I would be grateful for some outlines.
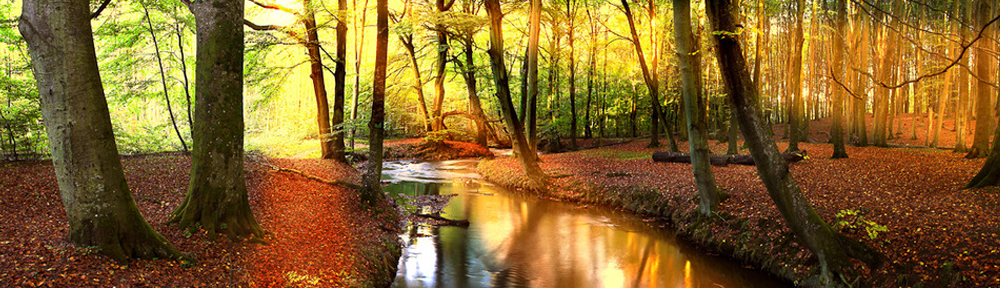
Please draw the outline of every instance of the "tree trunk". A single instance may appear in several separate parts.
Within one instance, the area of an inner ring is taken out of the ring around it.
[[[874,145],[878,147],[888,147],[887,125],[888,121],[890,89],[879,87],[877,90],[873,104],[874,114]],[[887,83],[892,82],[892,68],[894,64],[896,46],[893,40],[896,34],[892,29],[886,29],[882,36],[884,45],[882,50],[884,51],[879,67],[880,81]]]
[[[352,27],[354,31],[355,47],[355,60],[354,64],[355,72],[352,96],[351,112],[350,117],[352,121],[352,124],[349,130],[349,148],[353,150],[355,147],[356,130],[353,123],[357,118],[357,113],[359,101],[360,90],[361,62],[364,43],[365,30],[364,27],[366,20],[368,4],[368,0],[365,0],[363,8],[361,10],[361,18],[359,22],[357,18],[352,23]],[[353,0],[354,11],[358,10],[357,0]]]
[[[110,116],[99,73],[90,21],[89,1],[38,1],[24,1],[18,27],[28,46],[40,99],[42,114],[49,139],[52,157],[61,197],[69,223],[69,241],[79,247],[97,247],[100,252],[125,265],[129,258],[179,258],[181,254],[144,220],[130,193],[115,144]]]
[[[521,163],[525,173],[534,188],[540,192],[547,193],[550,185],[549,180],[538,165],[536,155],[528,146],[523,130],[523,126],[516,115],[509,88],[509,81],[503,57],[503,49],[502,14],[498,0],[485,0],[485,6],[490,22],[490,47],[488,51],[496,89],[496,93],[504,119],[510,132],[516,151],[516,155]],[[533,0],[532,5],[541,5],[540,0]]]
[[[537,116],[538,80],[538,49],[540,34],[540,29],[542,2],[540,1],[530,1],[531,5],[529,15],[529,35],[528,44],[524,69],[526,70],[527,94],[529,99],[528,108],[525,109],[526,113],[521,117],[527,119],[528,126],[526,138],[527,148],[532,152],[528,155],[533,155],[537,154],[538,145],[537,122]]]
[[[446,67],[449,51],[448,37],[443,24],[437,24],[435,28],[437,35],[437,60],[435,64],[435,79],[434,83],[435,95],[432,111],[433,122],[432,127],[434,131],[444,129],[443,119],[441,117],[445,95],[445,90],[444,85],[446,73]],[[449,11],[455,0],[440,0],[436,0],[436,7],[439,13],[443,13]]]
[[[388,22],[388,0],[376,0],[376,15],[376,42],[374,76],[373,83],[371,117],[368,126],[370,131],[369,142],[369,157],[365,173],[362,178],[361,200],[368,206],[373,206],[377,203],[384,200],[384,196],[381,186],[380,180],[382,169],[385,114],[384,107],[386,84],[389,27]]]
[[[690,0],[673,0],[673,16],[675,40],[680,71],[687,122],[690,154],[693,172],[700,199],[699,210],[702,216],[709,216],[716,208],[720,201],[714,176],[710,163],[710,152],[707,140],[706,116],[704,112],[706,108],[705,100],[702,94],[700,58],[697,53],[700,49],[691,31],[691,17]]]
[[[660,147],[658,127],[660,109],[658,103],[659,86],[657,74],[657,42],[655,39],[655,30],[651,29],[651,39],[653,55],[651,65],[647,65],[644,53],[641,47],[641,43],[635,27],[633,15],[626,0],[622,0],[623,9],[629,24],[631,35],[631,41],[635,48],[648,92],[650,96],[652,109],[651,126],[651,139],[648,147]],[[655,5],[649,6],[649,21],[655,20]],[[635,130],[636,124],[633,116],[633,130]],[[638,133],[633,132],[633,138]],[[637,106],[633,101],[633,107]],[[633,114],[635,114],[635,108],[633,108]]]
[[[467,92],[469,100],[469,108],[477,128],[477,132],[475,138],[475,143],[484,147],[488,147],[488,140],[489,128],[486,117],[482,109],[482,105],[478,95],[473,49],[474,39],[471,32],[464,41],[464,51],[466,64],[463,68],[466,82]]]
[[[165,102],[171,122],[179,141],[182,145],[184,153],[188,151],[187,145],[179,130],[173,113],[168,91],[165,72],[156,35],[152,25],[148,10],[146,6],[142,5],[149,30],[154,46],[155,55],[158,63]]]
[[[306,45],[309,57],[310,65],[310,77],[312,80],[315,97],[316,98],[318,131],[321,143],[321,159],[333,159],[334,155],[334,147],[332,134],[328,100],[323,71],[322,59],[320,53],[320,46],[314,13],[314,9],[311,6],[310,0],[303,0],[305,15],[301,18],[306,30]]]
[[[989,84],[980,80],[976,82],[977,91],[976,118],[974,140],[969,152],[965,157],[968,158],[986,158],[989,154],[990,134],[994,117],[991,102],[992,93]],[[991,81],[992,77],[991,75],[989,59],[993,59],[989,52],[990,48],[989,41],[979,41],[975,50],[977,75],[984,80]],[[991,6],[992,1],[988,0],[978,0],[975,9],[978,13],[975,15],[976,25],[973,27],[984,27],[986,23],[990,20]]]
[[[959,79],[957,83],[959,96],[955,111],[956,117],[956,143],[953,152],[960,153],[968,153],[966,141],[968,119],[969,87],[969,73],[963,69],[957,69],[959,74]],[[965,7],[959,20],[963,22],[954,21],[952,25],[953,29],[957,34],[961,35],[961,39],[967,39],[968,35],[968,29],[961,27],[960,23],[969,23],[969,16],[971,13],[971,5],[969,5],[969,0],[955,2],[958,8]],[[959,61],[960,65],[968,65],[966,53],[962,53],[962,57]],[[962,48],[960,43],[956,43],[956,47],[952,48],[958,51]],[[962,11],[958,9],[954,11]]]
[[[833,87],[833,97],[831,139],[834,149],[832,159],[848,158],[844,142],[843,130],[844,98],[844,89],[831,83],[831,87]],[[834,77],[840,81],[844,81],[844,64],[843,62],[845,29],[846,21],[846,0],[837,0],[836,33],[834,36],[832,70]]]
[[[346,84],[346,53],[347,31],[346,19],[339,19],[337,23],[336,30],[337,43],[336,46],[336,67],[334,72],[335,84],[335,88],[332,121],[332,125],[335,131],[332,131],[332,159],[345,163],[347,162],[345,152],[345,145],[343,129],[344,115],[345,113],[344,108]],[[346,0],[338,0],[338,9],[341,15],[347,15],[347,4]]]
[[[432,127],[432,121],[429,116],[425,98],[423,91],[423,82],[418,62],[416,57],[412,34],[407,35],[400,35],[399,39],[407,53],[414,78],[413,88],[417,95],[417,106],[419,115],[422,116],[425,132],[435,131]]]
[[[566,14],[568,23],[567,29],[568,35],[569,55],[568,60],[569,84],[570,118],[570,127],[571,149],[575,150],[578,148],[577,141],[577,121],[575,101],[576,96],[575,83],[576,70],[575,61],[574,31],[575,27],[575,0],[566,0],[567,8]]]
[[[189,90],[189,83],[188,74],[186,66],[186,60],[184,50],[182,32],[180,24],[176,24],[175,29],[178,39],[178,43],[179,61],[181,65],[181,71],[183,78],[183,86],[187,102],[187,120],[189,128],[193,130],[193,120],[191,111],[193,111],[191,104],[192,104],[190,91]]]
[[[760,118],[761,112],[754,100],[760,95],[751,81],[747,65],[736,37],[727,33],[715,36],[717,45],[716,54],[730,100],[734,103],[741,127],[760,176],[779,211],[799,241],[818,257],[820,269],[820,278],[823,285],[828,285],[837,279],[833,274],[845,272],[853,267],[850,257],[857,257],[876,269],[881,263],[881,255],[856,241],[838,233],[825,223],[812,208],[789,172],[788,165],[781,157],[771,135],[770,130]],[[736,31],[735,17],[732,11],[733,3],[727,0],[711,0],[706,3],[706,10],[714,31]]]
[[[786,126],[789,130],[789,143],[786,151],[795,151],[799,150],[798,145],[799,141],[806,135],[807,131],[801,131],[803,116],[803,103],[801,79],[802,77],[802,53],[804,42],[803,31],[803,27],[805,4],[804,0],[797,0],[796,5],[795,24],[793,49],[791,63],[790,83],[791,101],[792,106],[789,110],[789,120]]]
[[[243,62],[244,44],[243,20],[244,2],[235,0],[219,0],[212,2],[191,2],[188,6],[195,16],[197,33],[196,76],[196,102],[192,167],[189,187],[182,203],[171,214],[170,222],[177,223],[180,229],[204,229],[214,241],[218,232],[225,232],[233,242],[248,237],[262,238],[264,233],[250,210],[244,174]]]

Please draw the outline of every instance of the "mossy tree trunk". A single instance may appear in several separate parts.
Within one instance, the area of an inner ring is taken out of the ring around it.
[[[258,238],[263,237],[264,232],[250,210],[243,168],[244,155],[243,78],[243,61],[244,43],[243,20],[244,2],[239,0],[212,0],[185,3],[195,16],[197,37],[195,110],[193,155],[190,181],[186,196],[180,206],[172,212],[170,222],[178,224],[179,229],[204,229],[212,240],[217,234],[224,233],[233,241],[251,237]]]
[[[719,205],[719,198],[715,180],[710,163],[710,152],[707,140],[706,109],[706,101],[702,95],[702,81],[698,42],[698,39],[692,34],[690,0],[673,0],[673,11],[674,33],[678,60],[681,73],[682,91],[686,114],[690,153],[693,172],[700,199],[699,209],[702,216],[708,216]]]
[[[140,213],[130,193],[115,143],[110,116],[99,73],[90,21],[89,0],[63,1],[37,0],[24,2],[19,28],[28,45],[41,104],[41,108],[49,140],[61,198],[68,217],[70,242],[80,247],[97,247],[101,252],[119,263],[127,263],[128,258],[177,258],[182,255],[162,236],[153,230]]]
[[[800,243],[804,245],[817,256],[821,270],[820,274],[823,285],[828,285],[834,281],[833,274],[846,272],[852,270],[851,257],[860,259],[875,269],[881,264],[882,256],[870,248],[833,230],[812,208],[788,170],[788,164],[781,156],[772,136],[770,129],[761,118],[761,110],[757,103],[759,93],[751,81],[746,61],[743,57],[737,34],[732,32],[737,31],[734,4],[731,0],[711,0],[706,3],[706,10],[714,31],[717,46],[716,53],[719,66],[729,96],[736,109],[739,122],[760,176],[778,209]]]

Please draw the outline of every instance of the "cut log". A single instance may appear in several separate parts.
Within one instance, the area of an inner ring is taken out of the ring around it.
[[[713,166],[719,166],[724,167],[730,164],[745,165],[756,165],[750,154],[743,154],[739,155],[710,155],[710,161]],[[690,163],[690,156],[688,153],[663,151],[661,152],[655,152],[651,155],[654,162]],[[792,163],[798,162],[808,158],[806,150],[797,150],[799,151],[787,152],[782,154],[783,157],[787,162]]]
[[[451,219],[432,214],[428,214],[414,213],[413,216],[418,217],[426,218],[439,221],[439,225],[435,226],[447,226],[464,227],[468,227],[470,224],[468,220],[464,220],[460,219],[459,220]]]

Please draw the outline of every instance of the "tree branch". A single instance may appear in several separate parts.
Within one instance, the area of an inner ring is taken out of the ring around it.
[[[96,19],[105,9],[109,4],[111,0],[104,0],[104,1],[98,8],[98,9],[91,14],[91,19]]]
[[[247,0],[249,1],[264,9],[277,10],[292,14],[296,16],[300,16],[300,13],[296,10],[277,4],[273,3],[263,3],[256,0]]]
[[[245,26],[249,27],[254,30],[261,31],[278,31],[283,32],[287,34],[294,39],[300,43],[298,44],[306,44],[307,42],[292,31],[288,30],[287,27],[276,25],[259,25],[252,22],[246,19],[243,20]]]

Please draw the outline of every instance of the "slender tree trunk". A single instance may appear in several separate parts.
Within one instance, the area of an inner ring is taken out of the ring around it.
[[[425,132],[435,131],[432,127],[432,121],[429,115],[423,90],[423,82],[415,52],[415,48],[413,42],[412,34],[404,36],[400,34],[399,39],[407,53],[407,55],[410,61],[410,66],[414,75],[414,81],[413,88],[417,95],[417,100],[418,104],[417,106],[419,115],[421,115],[423,120]]]
[[[953,152],[958,153],[968,153],[967,143],[966,145],[967,126],[969,119],[968,115],[969,91],[969,76],[968,72],[958,68],[959,79],[957,83],[959,96],[955,111],[956,117],[956,143]],[[965,7],[964,11],[960,19],[963,23],[969,23],[971,12],[971,5],[969,0],[955,2],[958,9],[954,11],[962,11],[960,7]],[[952,25],[953,30],[960,35],[964,43],[968,37],[968,30],[961,26],[959,22],[955,21]],[[966,53],[962,53],[962,58],[959,60],[960,64],[968,64]],[[952,48],[958,51],[961,49],[961,43],[956,43],[956,47]]]
[[[152,229],[139,212],[128,187],[115,143],[110,116],[99,73],[90,19],[89,2],[84,0],[68,1],[24,1],[18,27],[28,46],[40,99],[42,114],[49,139],[55,173],[69,225],[69,241],[79,247],[97,247],[100,252],[125,265],[129,258],[177,258],[182,255],[162,236]]]
[[[218,0],[213,2],[192,2],[187,5],[195,16],[197,33],[196,78],[196,102],[192,167],[190,182],[184,201],[171,213],[170,222],[177,223],[180,229],[205,230],[211,239],[215,239],[217,233],[226,233],[232,241],[237,241],[248,237],[261,238],[264,232],[250,210],[244,174],[243,57],[244,49],[243,26],[234,23],[243,23],[244,2],[236,0]]]
[[[478,95],[475,64],[474,59],[474,36],[473,32],[469,32],[463,40],[463,44],[466,64],[462,67],[465,77],[469,102],[469,109],[477,128],[475,143],[484,147],[488,147],[488,142],[489,128],[486,117],[482,109],[482,105]],[[467,8],[467,13],[471,13],[471,8]],[[534,98],[531,104],[534,107]],[[532,109],[533,112],[538,109]],[[462,63],[457,61],[460,65]]]
[[[750,145],[750,152],[755,161],[758,172],[770,196],[798,241],[815,254],[819,260],[821,285],[828,285],[837,280],[833,274],[845,272],[852,267],[851,256],[860,259],[875,269],[881,264],[882,256],[870,248],[833,230],[812,208],[788,170],[788,165],[780,155],[768,127],[760,118],[761,112],[755,100],[760,95],[751,82],[747,65],[736,37],[716,34],[717,45],[716,54],[730,100],[734,103],[744,136]],[[735,17],[732,11],[733,5],[729,0],[711,0],[706,3],[707,12],[714,31],[736,31]]]
[[[446,29],[442,24],[437,24],[435,28],[437,36],[437,60],[435,64],[435,79],[434,83],[435,95],[432,111],[433,122],[432,127],[434,131],[444,129],[444,125],[442,115],[443,104],[445,96],[445,90],[444,85],[446,73],[446,67],[449,49],[448,39]],[[443,13],[449,11],[455,0],[436,0],[436,7],[439,13]]]
[[[936,110],[937,112],[937,120],[934,127],[933,138],[930,147],[939,147],[940,145],[941,132],[946,114],[946,104],[950,95],[951,76],[952,75],[951,71],[945,73],[943,81],[941,84],[942,89],[939,93]]]
[[[170,101],[166,79],[165,71],[160,53],[158,42],[152,24],[148,10],[144,4],[143,7],[146,20],[154,46],[155,55],[158,63],[161,78],[161,82],[163,89],[163,94],[171,123],[179,140],[182,145],[184,153],[188,151],[187,145],[179,130],[172,108]]]
[[[651,139],[648,147],[660,147],[658,127],[660,109],[658,103],[659,86],[657,74],[657,42],[655,39],[655,30],[651,29],[651,39],[653,55],[651,65],[647,66],[644,53],[641,47],[641,43],[635,27],[633,15],[626,0],[622,0],[623,10],[628,21],[632,38],[631,39],[637,53],[644,79],[646,85],[650,96],[652,109],[651,126]],[[651,5],[649,11],[649,21],[655,20],[655,5]],[[635,100],[633,103],[633,114],[635,114]],[[635,120],[633,117],[633,129],[636,125]]]
[[[843,132],[844,89],[831,83],[831,87],[833,87],[832,124],[831,139],[834,149],[832,159],[848,158],[845,146]],[[850,0],[837,0],[836,31],[836,36],[834,34],[832,70],[834,77],[840,81],[844,81],[844,65],[843,61],[845,32],[846,18],[846,2]]]
[[[347,162],[345,152],[345,138],[343,133],[345,92],[346,88],[346,53],[347,31],[346,19],[338,19],[336,29],[337,44],[336,45],[336,65],[334,73],[335,87],[332,120],[332,125],[335,130],[332,133],[332,159],[345,163]],[[346,0],[338,0],[338,8],[340,15],[347,15],[347,4]]]
[[[490,22],[490,49],[488,50],[498,98],[504,118],[514,142],[514,147],[517,151],[516,155],[520,161],[527,177],[535,189],[543,193],[548,193],[549,180],[538,165],[536,155],[528,148],[522,125],[515,114],[515,109],[513,105],[509,88],[509,81],[503,57],[503,49],[502,14],[498,0],[485,0],[485,6]],[[540,0],[533,0],[533,5],[540,5]]]
[[[575,9],[576,0],[567,0],[567,10],[566,14],[568,23],[567,29],[568,35],[569,55],[568,59],[569,82],[570,120],[570,127],[571,149],[575,150],[578,148],[577,141],[577,119],[575,102],[576,98],[575,81],[576,83],[575,48],[574,43],[575,17],[576,7]]]
[[[706,105],[704,97],[702,97],[700,57],[697,56],[700,49],[691,31],[691,17],[690,0],[673,0],[673,12],[674,32],[681,78],[686,109],[687,127],[689,138],[689,145],[692,168],[700,200],[699,210],[702,216],[709,216],[716,208],[720,201],[714,176],[709,160],[710,152],[707,141],[706,114]]]
[[[854,123],[853,131],[857,137],[856,146],[868,146],[868,142],[866,118],[867,108],[866,110],[867,94],[864,89],[865,79],[860,73],[856,73],[858,77],[854,89],[860,98],[856,98],[853,105]],[[858,22],[858,29],[862,30],[859,36],[861,39],[860,44],[855,48],[855,52],[859,55],[856,59],[856,63],[862,65],[861,68],[867,70],[869,36],[869,25],[865,22],[865,18],[861,16]]]
[[[178,43],[179,61],[181,65],[181,70],[183,78],[183,86],[186,97],[187,103],[187,121],[190,130],[193,126],[193,120],[191,111],[193,111],[192,106],[191,95],[189,89],[189,82],[183,43],[182,30],[180,24],[175,24],[175,31],[177,35]]]
[[[310,0],[303,0],[305,15],[301,18],[306,30],[306,45],[310,62],[310,77],[312,80],[317,108],[317,118],[318,130],[321,143],[321,159],[333,159],[334,148],[330,120],[329,106],[323,71],[322,59],[320,53],[320,46],[314,13]]]
[[[382,169],[385,114],[384,107],[386,84],[388,43],[389,34],[388,15],[388,0],[376,0],[376,7],[376,43],[372,98],[371,118],[368,125],[370,131],[369,142],[369,157],[366,172],[362,178],[361,200],[367,205],[373,206],[385,199],[381,186],[380,180]]]
[[[990,134],[994,117],[991,102],[992,93],[990,85],[981,80],[976,82],[977,95],[975,132],[972,146],[965,158],[986,158],[989,154]],[[989,54],[990,46],[989,41],[980,41],[976,43],[977,49],[972,53],[976,53],[976,67],[979,77],[988,81],[992,81],[989,59],[993,59]],[[976,25],[973,27],[983,27],[990,19],[992,9],[990,0],[978,0],[974,11],[978,11],[975,17]]]
[[[536,155],[538,147],[537,122],[537,114],[538,82],[538,49],[540,34],[540,28],[542,4],[541,0],[532,0],[529,15],[529,37],[524,70],[526,70],[527,92],[529,105],[523,117],[527,117],[528,129],[526,137],[528,150],[532,151],[530,155]]]
[[[354,66],[355,70],[354,85],[352,93],[352,100],[350,116],[352,124],[349,130],[349,148],[353,150],[355,146],[356,129],[352,123],[357,119],[357,113],[359,101],[360,90],[361,62],[365,36],[364,27],[366,20],[368,4],[368,0],[365,0],[364,5],[361,10],[361,18],[359,22],[357,18],[352,23],[352,27],[354,31],[354,38],[356,39],[355,48],[355,57]],[[353,0],[353,5],[355,10],[358,10],[357,0]]]
[[[787,151],[795,151],[799,150],[798,143],[808,131],[801,131],[803,116],[803,103],[801,79],[802,77],[802,56],[804,41],[803,32],[803,28],[805,4],[804,0],[796,0],[795,28],[794,33],[793,54],[791,58],[791,69],[789,85],[792,107],[788,110],[790,118],[787,126],[790,134]]]

